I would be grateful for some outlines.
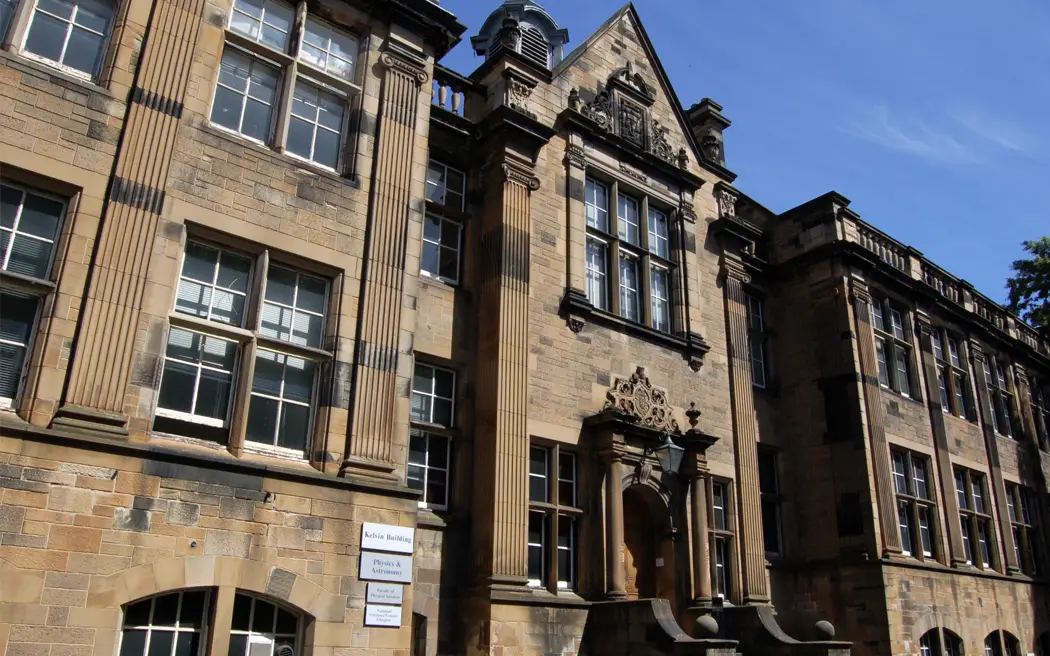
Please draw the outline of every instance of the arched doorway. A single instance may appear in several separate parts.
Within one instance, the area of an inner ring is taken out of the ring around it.
[[[629,599],[646,598],[656,597],[656,568],[657,548],[654,522],[648,502],[636,486],[623,491],[624,556],[625,587]]]

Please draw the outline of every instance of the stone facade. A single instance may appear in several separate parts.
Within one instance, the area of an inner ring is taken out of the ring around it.
[[[966,284],[861,220],[833,191],[777,216],[737,189],[726,161],[722,108],[708,98],[683,108],[632,5],[620,10],[571,52],[553,16],[531,1],[500,5],[471,41],[486,61],[467,78],[437,63],[467,29],[430,0],[336,1],[120,0],[98,10],[104,34],[95,64],[48,49],[34,35],[49,18],[25,0],[0,25],[0,179],[4,186],[4,356],[0,396],[0,655],[132,654],[139,640],[174,640],[171,654],[243,654],[248,642],[269,654],[366,655],[646,653],[918,654],[956,638],[972,653],[989,638],[1047,656],[1046,539],[1050,343]],[[366,621],[366,583],[359,574],[365,522],[415,528],[411,585],[405,585],[398,628]]]

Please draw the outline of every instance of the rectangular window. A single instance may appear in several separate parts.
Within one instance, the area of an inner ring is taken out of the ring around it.
[[[607,187],[589,178],[586,182],[586,220],[588,226],[604,232],[608,232],[608,191]]]
[[[709,547],[712,554],[711,565],[715,594],[729,601],[732,591],[732,548],[734,535],[731,522],[731,511],[729,503],[729,482],[711,481],[710,498]]]
[[[528,480],[529,502],[528,574],[530,586],[544,587],[553,592],[559,589],[574,589],[577,578],[577,518],[583,513],[577,506],[577,459],[575,454],[562,449],[560,445],[548,446],[534,444],[530,447]],[[549,541],[553,535],[556,543]]]
[[[969,382],[967,371],[963,364],[957,339],[948,332],[936,327],[931,335],[932,346],[937,366],[940,401],[943,412],[962,418],[970,417]]]
[[[908,333],[905,328],[904,311],[896,306],[896,302],[892,302],[886,299],[873,298],[871,306],[872,316],[872,325],[875,332],[875,341],[879,381],[882,386],[905,396],[912,396],[911,375],[911,346]],[[887,315],[890,319],[888,327],[884,319]]]
[[[935,559],[936,534],[933,522],[936,512],[929,486],[929,460],[924,456],[911,452],[891,450],[891,460],[898,513],[898,520],[903,554],[915,557],[921,560]]]
[[[989,403],[991,411],[991,422],[996,433],[1008,437],[1014,437],[1014,398],[1007,374],[1008,365],[998,357],[986,356],[983,367],[989,391]]]
[[[251,140],[264,144],[269,142],[274,116],[274,106],[277,101],[278,85],[280,77],[279,69],[254,58],[233,47],[227,47],[223,53],[211,116],[212,123],[242,135]]]
[[[465,191],[466,177],[463,172],[448,166],[438,161],[431,159],[428,164],[426,191],[427,199],[458,211],[463,211],[465,207]]]
[[[671,328],[670,295],[670,288],[669,273],[667,269],[654,263],[650,270],[650,289],[651,295],[653,328],[663,332],[670,332]]]
[[[634,199],[625,195],[621,194],[618,197],[618,235],[619,239],[635,246],[639,245],[640,237],[638,207],[638,202]]]
[[[1050,451],[1050,399],[1050,393],[1046,392],[1043,387],[1044,380],[1030,375],[1028,390],[1029,402],[1036,429],[1036,435],[1040,448],[1045,451]]]
[[[351,99],[359,90],[354,81],[359,40],[349,32],[323,22],[308,14],[297,20],[297,8],[278,0],[235,0],[228,17],[225,47],[220,64],[210,118],[212,124],[325,169],[337,172],[342,168]]]
[[[0,0],[0,40],[6,34],[11,22],[15,9],[17,3],[16,0]]]
[[[319,86],[306,81],[306,78],[299,77],[295,83],[286,147],[287,152],[307,161],[311,161],[327,169],[336,170],[338,164],[347,105],[346,99]]]
[[[649,197],[624,194],[618,181],[608,185],[588,177],[585,189],[585,204],[587,235],[586,250],[587,294],[592,305],[598,309],[615,313],[629,322],[641,324],[662,332],[674,332],[672,293],[674,264],[671,260],[669,217]]]
[[[411,420],[449,428],[454,425],[455,385],[455,373],[449,370],[418,362],[415,366],[412,389]]]
[[[1031,489],[1008,483],[1006,489],[1008,516],[1013,534],[1015,551],[1018,565],[1022,571],[1030,576],[1037,576],[1041,570],[1043,554],[1038,530],[1035,525],[1036,497]]]
[[[227,427],[233,389],[238,347],[238,343],[217,337],[205,335],[176,327],[172,327],[169,332],[160,392],[158,399],[156,415],[217,427]]]
[[[670,255],[669,234],[669,226],[667,216],[664,212],[651,208],[649,210],[649,251],[658,256],[665,259],[669,259]]]
[[[748,321],[749,349],[749,355],[752,377],[752,384],[756,387],[765,388],[767,383],[766,342],[767,337],[765,328],[763,300],[749,293],[745,293],[745,302]]]
[[[640,296],[639,271],[637,258],[622,254],[620,258],[620,312],[623,317],[632,321],[640,321],[641,317],[639,300]]]
[[[608,282],[607,278],[608,264],[608,248],[606,243],[594,237],[587,237],[587,271],[588,299],[596,308],[604,310],[609,309],[608,296]]]
[[[2,179],[0,183],[0,269],[16,278],[50,282],[56,248],[66,210],[66,200]],[[24,290],[17,281],[4,280],[4,289],[0,293],[0,408],[11,408],[20,393],[33,337],[36,332],[42,295],[49,292],[28,285]]]
[[[764,547],[767,554],[778,555],[783,554],[782,539],[781,502],[777,456],[776,452],[761,450],[758,453],[759,478],[760,486],[763,527]]]
[[[424,219],[422,254],[420,269],[421,274],[452,284],[458,284],[462,227],[459,222],[433,215],[427,214]]]
[[[989,536],[993,535],[992,528],[992,518],[985,504],[985,475],[968,469],[956,468],[954,472],[954,478],[959,508],[965,554],[967,563],[986,569],[993,569],[993,564]],[[975,556],[980,556],[980,561],[975,560]]]
[[[314,418],[318,374],[325,357],[323,347],[330,281],[270,261],[268,252],[254,257],[190,238],[183,255],[154,422],[155,431],[226,443],[235,412],[247,412],[244,437],[248,445],[299,458],[308,453]],[[245,408],[234,408],[238,389],[248,388]],[[240,362],[245,351],[253,360],[251,369],[245,369]],[[242,369],[254,371],[250,378],[238,376]],[[247,307],[258,307],[250,321]],[[208,329],[201,331],[199,321],[207,321]],[[251,299],[260,290],[265,290],[260,298]],[[244,327],[258,329],[245,335]],[[263,276],[256,284],[253,274]],[[243,350],[254,342],[255,349]],[[256,261],[270,264],[256,266]]]
[[[311,428],[316,364],[310,360],[261,348],[257,350],[246,431],[246,441],[286,449],[301,453],[306,451],[307,438]]]
[[[245,256],[190,240],[186,245],[182,270],[180,275],[175,310],[179,312],[211,321],[242,327],[244,323],[244,315],[249,288],[252,260]]]
[[[93,78],[98,75],[113,22],[114,3],[106,0],[36,0],[23,44],[24,51],[79,76]]]
[[[410,436],[410,444],[407,471],[407,487],[421,491],[422,495],[419,502],[420,507],[436,510],[448,509],[449,503],[450,440],[446,437],[412,429]]]

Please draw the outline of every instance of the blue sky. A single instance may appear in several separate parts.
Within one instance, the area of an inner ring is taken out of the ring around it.
[[[720,103],[733,124],[726,134],[727,165],[739,175],[735,186],[776,212],[783,211],[832,189],[844,195],[863,218],[1001,302],[1012,261],[1022,256],[1021,241],[1050,234],[1050,3],[1040,0],[807,0],[798,3],[778,0],[642,0],[635,5],[682,103],[687,106],[707,96]],[[571,51],[623,4],[618,0],[539,0],[562,26],[569,30]],[[440,0],[469,27],[463,41],[442,62],[461,73],[471,73],[479,63],[468,43],[499,0]]]

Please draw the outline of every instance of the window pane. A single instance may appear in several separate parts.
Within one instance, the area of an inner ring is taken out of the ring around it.
[[[649,209],[649,251],[661,257],[665,258],[669,258],[669,236],[667,218],[665,214],[654,209]]]
[[[640,321],[641,317],[639,304],[640,290],[638,263],[636,259],[621,254],[620,263],[620,301],[621,305],[620,312],[624,318],[634,321]]]
[[[25,44],[25,50],[55,62],[60,62],[63,45],[68,27],[68,23],[43,13],[39,9],[34,13]]]
[[[174,656],[199,656],[200,644],[200,633],[195,633],[180,632],[177,637],[175,653]]]
[[[529,491],[529,498],[531,501],[544,502],[548,502],[548,492],[549,488],[548,475],[548,458],[549,451],[543,448],[533,446],[530,450]]]
[[[252,621],[252,632],[272,632],[274,628],[275,614],[275,609],[273,605],[256,598],[254,601],[254,613]]]
[[[286,448],[298,451],[305,451],[308,436],[310,419],[310,407],[296,404],[287,403],[283,405],[282,418],[277,445]]]
[[[150,636],[148,656],[171,656],[174,634],[173,632],[163,631],[152,631]]]
[[[103,52],[103,45],[104,39],[103,35],[94,33],[74,26],[70,31],[62,64],[83,72],[92,75],[98,70]]]
[[[193,393],[197,371],[195,367],[168,360],[165,364],[158,401],[158,407],[186,413],[192,413]]]
[[[148,599],[130,605],[126,608],[124,618],[124,626],[145,626],[149,625],[152,600]]]
[[[576,506],[576,459],[574,455],[564,452],[560,454],[559,465],[559,496],[558,501],[560,505],[567,506]]]
[[[225,420],[228,410],[228,404],[232,388],[232,374],[206,370],[202,370],[196,400],[195,415],[216,419]]]
[[[955,473],[955,483],[959,508],[962,510],[968,509],[968,499],[965,481],[965,476],[963,472],[957,470]]]
[[[587,269],[588,299],[596,308],[604,310],[608,309],[608,287],[606,279],[607,265],[607,248],[605,244],[593,239],[587,239]]]
[[[541,512],[530,512],[528,530],[528,578],[534,580],[542,580],[544,575],[545,530],[545,515]]]
[[[240,116],[243,100],[242,96],[224,87],[217,87],[211,117],[211,122],[236,132],[239,128]]]
[[[639,245],[639,227],[638,202],[631,198],[620,194],[618,204],[618,215],[619,221],[618,236],[629,243],[635,245]]]
[[[929,509],[925,506],[918,507],[919,525],[919,530],[923,553],[926,556],[932,556],[933,548],[929,513]]]
[[[908,490],[905,465],[905,460],[904,455],[898,452],[892,452],[892,468],[894,479],[895,491],[900,494],[908,494]]]
[[[247,631],[249,628],[252,598],[244,595],[236,595],[233,611],[233,616],[231,626],[233,630]]]
[[[278,400],[261,397],[252,395],[250,402],[246,431],[246,440],[267,444],[274,444],[276,440],[276,434],[279,404]]]
[[[145,652],[146,644],[147,631],[143,629],[126,629],[122,632],[120,656],[144,656]]]
[[[893,349],[898,390],[902,395],[910,395],[910,384],[907,363],[907,353],[904,348],[894,345]]]
[[[763,529],[764,547],[766,552],[773,553],[780,553],[780,530],[779,505],[774,501],[764,500],[761,502]]]
[[[606,188],[602,185],[592,180],[588,179],[586,183],[586,211],[587,225],[602,231],[608,231],[608,196]]]
[[[902,549],[905,554],[910,555],[914,549],[913,541],[912,520],[910,514],[910,509],[908,503],[904,501],[898,501],[898,516]]]
[[[15,0],[0,0],[0,34],[6,34],[8,28],[14,12]]]
[[[202,628],[204,619],[204,611],[207,598],[207,593],[202,590],[196,590],[194,591],[188,591],[183,593],[182,606],[179,617],[179,621],[180,627]]]
[[[879,382],[884,387],[889,387],[890,383],[889,378],[889,371],[887,362],[885,341],[881,338],[876,337],[875,341]]]
[[[64,204],[58,201],[31,193],[26,193],[18,226],[18,231],[23,232],[53,242],[57,237],[58,227],[64,211]]]

